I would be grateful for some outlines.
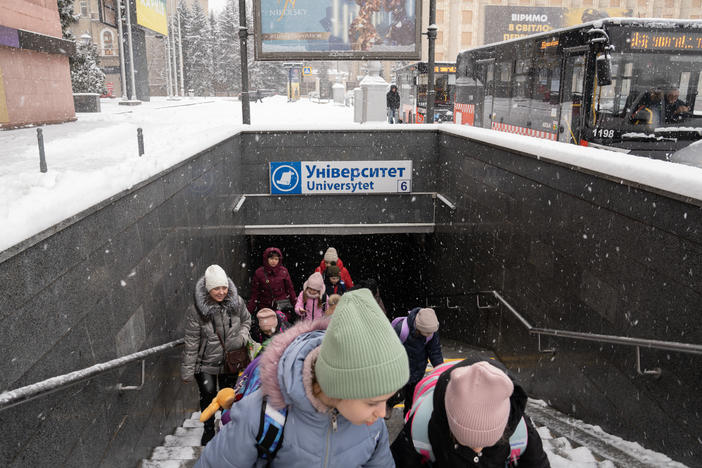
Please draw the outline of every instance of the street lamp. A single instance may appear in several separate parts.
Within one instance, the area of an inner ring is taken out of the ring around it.
[[[80,44],[85,46],[89,45],[92,41],[92,36],[88,33],[86,32],[80,36],[79,37],[79,42]]]

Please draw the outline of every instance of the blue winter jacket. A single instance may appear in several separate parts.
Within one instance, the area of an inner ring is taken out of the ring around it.
[[[403,343],[408,356],[410,369],[410,376],[409,383],[415,383],[423,378],[426,370],[427,360],[435,367],[443,363],[443,358],[440,345],[438,332],[434,333],[432,338],[427,344],[426,337],[420,335],[415,337],[415,319],[420,307],[410,310],[407,316],[409,331],[408,339]],[[402,323],[398,321],[394,328],[399,337],[400,335]]]
[[[370,426],[354,425],[339,414],[337,418],[337,430],[333,430],[330,412],[319,412],[312,404],[306,395],[303,379],[303,368],[305,357],[321,344],[329,320],[319,319],[312,321],[302,321],[284,333],[276,336],[261,358],[261,388],[233,405],[230,412],[231,420],[205,448],[195,468],[248,468],[265,466],[265,460],[258,459],[254,436],[258,434],[263,393],[267,395],[269,403],[275,407],[288,406],[288,412],[282,445],[272,463],[272,467],[300,468],[391,467],[395,466],[389,447],[388,433],[384,420],[380,419]]]

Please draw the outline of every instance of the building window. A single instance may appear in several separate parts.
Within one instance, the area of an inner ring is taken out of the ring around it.
[[[114,50],[114,37],[112,32],[108,30],[104,30],[102,34],[103,55],[115,55]]]
[[[463,32],[461,35],[461,42],[460,47],[465,48],[470,47],[472,44],[472,33],[470,32]]]
[[[472,24],[472,20],[473,12],[470,10],[463,10],[462,13],[462,22],[464,25],[467,24]]]
[[[89,15],[89,10],[88,1],[86,0],[81,0],[80,3],[80,15],[84,17],[88,17]]]

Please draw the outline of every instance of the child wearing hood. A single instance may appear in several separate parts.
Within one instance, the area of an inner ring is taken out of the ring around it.
[[[313,320],[324,316],[325,301],[325,293],[326,289],[324,284],[324,280],[320,272],[314,272],[304,284],[303,288],[298,297],[295,307],[295,312],[303,319]]]
[[[302,321],[286,332],[276,336],[260,360],[261,387],[235,404],[230,411],[231,422],[225,426],[203,451],[196,468],[272,466],[270,467],[307,468],[321,466],[390,468],[395,466],[390,452],[387,429],[383,420],[386,401],[409,378],[407,357],[397,336],[368,290],[359,290],[344,295],[331,319]],[[265,460],[260,460],[256,444],[264,398],[268,405],[278,410],[287,408],[287,416],[284,422],[282,444],[268,466]]]
[[[507,467],[532,468],[549,468],[550,464],[542,446],[541,440],[529,417],[524,414],[528,394],[510,377],[502,364],[494,360],[486,360],[476,355],[453,365],[448,363],[441,369],[436,369],[439,374],[432,395],[428,395],[434,404],[430,414],[420,417],[420,409],[425,403],[418,394],[408,420],[391,447],[396,465],[407,468],[451,468],[458,467],[503,468]],[[512,447],[510,439],[516,431],[519,444]]]

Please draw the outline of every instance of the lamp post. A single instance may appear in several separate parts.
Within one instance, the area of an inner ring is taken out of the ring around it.
[[[119,45],[120,69],[121,78],[121,82],[122,100],[125,101],[127,100],[126,89],[125,64],[124,57],[123,32],[121,10],[121,0],[116,0],[117,16],[118,29],[119,41],[118,39]]]
[[[88,33],[86,32],[79,37],[79,43],[82,45],[86,46],[90,44],[92,40],[92,36]]]
[[[130,4],[131,0],[126,0],[126,16],[128,41],[130,68],[130,80],[131,86],[130,101],[136,101],[135,80],[135,73],[134,64],[133,49],[132,34],[131,19]]]
[[[247,44],[249,32],[248,31],[246,19],[246,0],[239,0],[239,28],[240,48],[241,70],[242,90],[241,94],[242,112],[242,120],[243,124],[250,124],[250,111],[249,92],[248,69],[248,55]]]
[[[436,0],[430,0],[429,15],[429,26],[427,27],[428,47],[428,65],[427,76],[428,80],[427,85],[427,102],[425,123],[434,123],[434,112],[435,96],[434,79],[435,57],[435,42],[437,35],[438,28],[435,23],[436,19]]]

